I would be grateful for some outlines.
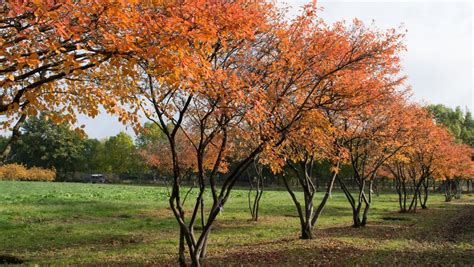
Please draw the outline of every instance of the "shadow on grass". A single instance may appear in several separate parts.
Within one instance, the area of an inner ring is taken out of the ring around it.
[[[272,250],[261,249],[252,247],[246,250],[219,255],[214,255],[205,261],[205,266],[326,266],[330,265],[334,266],[375,265],[402,266],[410,266],[414,265],[431,266],[453,265],[470,266],[473,262],[472,257],[474,252],[467,250],[460,250],[432,248],[413,248],[412,250],[380,249],[376,248],[366,249],[346,245],[339,242],[322,243],[314,240],[302,245],[301,242],[292,242],[292,248]]]
[[[21,264],[25,262],[21,259],[14,256],[8,255],[0,255],[0,264]]]
[[[341,226],[315,230],[315,240],[283,239],[240,246],[222,252],[216,251],[204,262],[208,266],[319,266],[334,265],[338,266],[369,265],[407,266],[418,265],[429,266],[433,265],[440,266],[452,265],[473,266],[474,262],[474,250],[469,246],[464,246],[465,242],[472,243],[474,235],[474,205],[470,204],[464,205],[452,205],[451,211],[447,214],[438,209],[424,210],[414,214],[391,213],[363,228],[354,228],[350,226]]]

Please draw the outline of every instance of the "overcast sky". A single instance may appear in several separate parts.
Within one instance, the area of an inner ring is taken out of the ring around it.
[[[473,59],[473,4],[469,2],[415,1],[394,2],[376,1],[369,2],[352,1],[325,1],[321,0],[317,3],[325,8],[319,15],[328,22],[343,20],[350,22],[353,18],[359,18],[369,25],[373,19],[379,29],[396,28],[402,25],[407,31],[405,43],[408,49],[402,56],[403,71],[408,77],[408,82],[412,87],[415,100],[425,103],[441,103],[452,107],[459,106],[473,110],[473,74],[474,70]],[[114,135],[123,130],[132,135],[132,130],[120,124],[116,118],[104,114],[92,119],[81,117],[79,124],[86,123],[86,131],[90,138],[102,138]],[[301,0],[286,1],[286,3],[293,8],[292,14],[298,11],[300,6],[308,2]]]

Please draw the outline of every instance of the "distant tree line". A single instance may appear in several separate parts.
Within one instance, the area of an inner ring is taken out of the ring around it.
[[[75,130],[67,123],[57,124],[51,120],[47,114],[42,114],[36,117],[31,117],[23,124],[18,142],[13,145],[12,150],[5,163],[17,163],[32,167],[40,167],[48,169],[55,169],[58,173],[58,178],[75,172],[90,173],[111,173],[126,177],[131,177],[146,174],[151,171],[139,156],[138,150],[147,142],[154,138],[149,134],[139,135],[135,143],[131,136],[124,132],[100,140],[89,138],[79,131]],[[0,140],[2,147],[8,141],[7,137],[2,136]]]
[[[115,174],[118,178],[141,178],[138,180],[149,179],[156,179],[170,174],[169,152],[163,132],[155,124],[148,122],[143,125],[142,129],[135,138],[124,132],[100,140],[93,138],[89,138],[82,131],[73,128],[68,122],[58,123],[54,122],[49,114],[45,113],[30,117],[21,127],[19,140],[13,145],[12,150],[5,162],[22,164],[28,167],[39,167],[47,169],[55,169],[59,175],[59,180],[65,176],[76,172],[88,174],[95,173]],[[437,124],[444,125],[459,143],[467,144],[474,148],[474,120],[469,110],[463,111],[459,106],[453,109],[441,104],[427,106],[429,111],[435,120]],[[314,162],[313,171],[315,175],[322,178],[315,185],[318,189],[330,179],[329,162]],[[272,176],[271,171],[264,167],[259,176],[259,165],[255,168],[251,168],[243,175],[252,182],[257,182],[258,178],[268,177]],[[340,175],[350,177],[351,173],[349,166],[341,166]],[[4,147],[10,138],[0,135],[0,147]],[[265,179],[267,184],[279,182],[279,179]],[[182,147],[184,155],[189,148]]]
[[[459,142],[469,145],[474,148],[474,120],[472,117],[472,113],[468,110],[465,112],[462,111],[461,107],[458,106],[454,109],[445,106],[441,104],[427,106],[430,112],[436,121],[436,123],[444,125],[455,138]]]

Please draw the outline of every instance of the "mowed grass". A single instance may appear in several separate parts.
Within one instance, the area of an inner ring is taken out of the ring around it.
[[[351,211],[343,194],[335,192],[324,211],[313,240],[299,240],[299,223],[293,203],[286,191],[265,191],[261,203],[260,220],[256,222],[249,221],[247,190],[235,190],[215,224],[212,230],[208,255],[205,265],[295,265],[357,265],[378,264],[401,265],[409,264],[428,265],[474,265],[474,195],[464,194],[461,200],[445,203],[442,195],[436,194],[430,196],[429,209],[407,214],[397,213],[397,195],[385,193],[375,197],[370,213],[369,225],[361,229],[351,228]],[[168,206],[168,190],[164,187],[65,183],[13,182],[1,181],[0,186],[0,256],[12,256],[22,260],[26,264],[79,265],[112,265],[116,264],[157,265],[175,265],[177,246],[177,225]],[[194,191],[188,198],[186,205],[190,207],[197,195]],[[323,196],[319,192],[318,199]]]

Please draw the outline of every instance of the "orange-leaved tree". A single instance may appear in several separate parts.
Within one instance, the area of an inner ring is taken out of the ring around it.
[[[404,212],[416,209],[419,200],[422,208],[426,208],[426,204],[428,197],[429,178],[431,178],[435,169],[435,164],[440,154],[438,153],[439,149],[448,137],[447,132],[435,125],[431,117],[425,109],[413,104],[405,107],[408,115],[405,119],[405,124],[407,130],[403,138],[408,144],[386,163],[384,167],[387,171],[388,176],[395,179],[396,183],[396,188],[399,198],[400,211]],[[411,191],[412,197],[408,207],[406,201],[410,201],[409,196]]]
[[[304,200],[303,207],[290,186],[288,174],[283,176],[284,183],[296,207],[300,220],[303,239],[312,238],[312,230],[315,226],[330,196],[341,165],[348,162],[349,156],[347,147],[348,123],[349,115],[360,114],[361,110],[374,110],[382,99],[391,99],[387,103],[396,99],[391,96],[395,94],[394,88],[402,83],[404,79],[398,75],[399,70],[398,53],[404,48],[400,41],[403,36],[392,29],[384,33],[367,27],[361,21],[355,20],[349,27],[342,23],[335,23],[332,28],[335,35],[339,37],[339,47],[335,47],[334,53],[340,53],[341,46],[345,46],[342,51],[348,51],[345,53],[357,53],[357,51],[370,51],[370,59],[360,61],[364,64],[355,64],[348,68],[343,68],[334,76],[329,77],[316,91],[308,103],[316,109],[306,113],[294,132],[287,139],[280,148],[282,157],[286,159],[287,169],[291,170],[290,174],[294,174],[303,190]],[[319,179],[313,175],[313,162],[323,160],[331,161],[330,168],[331,177],[327,184],[324,196],[316,208],[313,202],[316,191],[315,184]],[[354,121],[349,124],[355,125]],[[370,118],[370,114],[365,114]]]
[[[200,265],[200,259],[205,257],[207,244],[212,226],[227,201],[236,181],[260,153],[264,153],[266,157],[260,157],[260,163],[268,165],[275,170],[281,169],[285,162],[277,151],[291,133],[297,130],[307,114],[338,101],[339,105],[343,105],[345,97],[356,93],[359,102],[363,102],[362,95],[355,92],[327,90],[332,80],[350,72],[352,68],[362,69],[374,62],[381,62],[392,57],[402,46],[397,42],[399,34],[392,32],[385,34],[370,32],[364,34],[340,24],[331,27],[316,18],[316,9],[314,5],[308,5],[300,16],[291,21],[286,21],[280,11],[263,1],[252,1],[215,2],[202,0],[191,3],[169,3],[156,10],[157,14],[151,15],[153,23],[144,26],[150,41],[145,53],[129,59],[136,65],[134,73],[120,69],[109,70],[113,75],[124,77],[120,86],[136,90],[122,90],[135,93],[137,99],[149,101],[140,103],[146,116],[161,128],[169,143],[173,169],[173,178],[170,205],[180,229],[179,261],[184,265],[186,247],[193,265]],[[182,202],[180,193],[183,176],[176,139],[180,130],[192,142],[197,168],[198,193],[196,201],[188,214]],[[240,155],[228,170],[225,166],[236,146],[243,147],[246,155]],[[201,231],[194,229],[199,210],[207,216]],[[210,170],[205,167],[206,152],[215,149]],[[211,191],[211,203],[204,208],[203,196],[206,189]],[[383,69],[383,64],[374,64],[374,69]],[[391,69],[399,69],[390,63]],[[217,178],[222,182],[218,187]]]
[[[230,2],[195,1],[191,2],[168,2],[150,12],[151,23],[144,26],[149,42],[146,46],[146,53],[136,54],[128,60],[136,65],[134,71],[115,69],[108,71],[114,76],[126,77],[120,85],[137,98],[144,101],[140,103],[146,116],[160,128],[167,140],[172,178],[172,187],[170,197],[170,207],[180,227],[179,246],[179,261],[183,266],[186,262],[186,250],[193,265],[200,265],[200,259],[205,256],[209,233],[212,225],[228,196],[224,188],[218,196],[216,181],[217,176],[226,171],[226,160],[232,151],[232,142],[238,131],[237,124],[242,121],[247,103],[242,97],[250,88],[242,82],[235,69],[237,56],[242,57],[256,37],[255,33],[267,31],[266,13],[273,9],[263,1],[236,1]],[[193,166],[198,186],[198,193],[196,201],[188,214],[181,197],[181,186],[185,173],[184,166]],[[206,208],[204,204],[204,192],[210,183],[212,193],[212,203]],[[187,140],[189,152],[184,154],[179,152],[178,139]],[[202,230],[196,231],[195,226],[200,210],[202,219],[206,216]],[[233,177],[237,177],[243,170],[241,165]],[[185,158],[192,159],[192,163],[183,165]],[[222,187],[232,186],[228,184]]]
[[[448,136],[444,141],[441,147],[437,150],[438,158],[436,162],[436,169],[433,174],[434,177],[444,181],[442,186],[445,194],[445,200],[448,202],[454,198],[458,199],[461,197],[462,189],[462,179],[472,179],[472,155],[473,151],[471,146],[464,144],[456,143],[453,136],[447,134]],[[445,128],[444,131],[448,132]]]
[[[369,209],[372,203],[372,188],[374,181],[377,177],[379,171],[385,162],[394,156],[400,150],[407,145],[407,141],[403,138],[407,130],[405,120],[407,116],[405,108],[406,104],[405,92],[397,93],[394,86],[391,90],[387,90],[384,95],[380,94],[377,97],[371,104],[355,112],[350,113],[343,117],[340,123],[340,128],[343,129],[341,136],[343,146],[347,149],[348,157],[348,162],[352,169],[352,174],[350,178],[338,177],[338,181],[351,206],[353,214],[353,227],[365,226],[367,222]],[[352,183],[356,189],[355,197],[346,183]]]
[[[136,37],[134,25],[142,19],[138,6],[131,6],[128,1],[112,1],[108,0],[86,1],[63,0],[57,1],[29,1],[6,1],[0,8],[0,85],[1,89],[0,102],[0,115],[5,118],[1,123],[2,130],[13,127],[12,139],[2,152],[0,160],[4,160],[20,133],[19,129],[28,115],[35,115],[43,111],[56,111],[61,116],[54,116],[53,120],[75,122],[76,114],[81,113],[91,116],[97,115],[101,105],[111,112],[126,114],[125,110],[119,109],[116,104],[121,92],[112,94],[105,91],[109,88],[107,80],[103,78],[101,66],[106,64],[108,68],[119,68],[119,58],[139,49],[141,40]]]

